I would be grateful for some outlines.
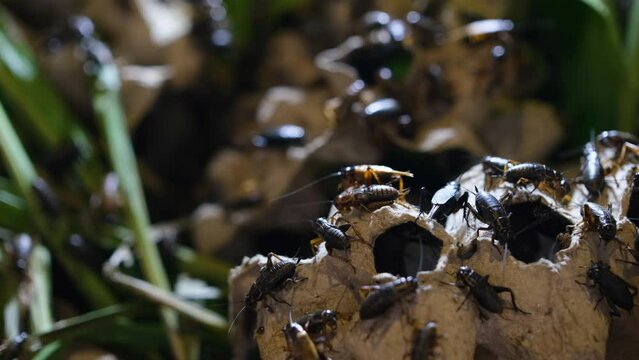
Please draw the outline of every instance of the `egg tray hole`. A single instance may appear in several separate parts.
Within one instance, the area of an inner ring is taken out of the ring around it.
[[[558,234],[565,232],[567,226],[573,224],[569,220],[550,207],[544,204],[540,201],[526,202],[511,204],[508,208],[511,213],[510,219],[512,228],[515,235],[515,240],[509,244],[509,250],[514,257],[519,260],[526,263],[532,263],[544,258],[553,261],[555,253],[564,248],[556,239]]]
[[[376,238],[374,249],[375,265],[377,272],[385,272],[401,276],[415,275],[419,271],[425,271],[435,269],[441,255],[443,242],[428,231],[413,222],[408,222],[393,227],[387,230]],[[422,264],[420,269],[420,251],[422,258]]]

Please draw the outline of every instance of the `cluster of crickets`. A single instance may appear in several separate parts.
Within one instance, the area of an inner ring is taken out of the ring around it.
[[[543,189],[554,192],[555,196],[566,201],[577,184],[587,197],[587,201],[581,204],[582,230],[597,233],[603,245],[617,240],[617,222],[610,209],[596,203],[608,185],[605,176],[612,170],[603,168],[599,153],[603,148],[612,149],[616,157],[615,164],[619,164],[638,154],[639,140],[630,134],[617,131],[608,131],[600,134],[584,146],[580,177],[567,179],[559,172],[541,163],[519,163],[513,160],[489,156],[480,161],[490,187],[495,179],[512,184],[512,191],[523,188],[531,193]],[[456,253],[462,264],[455,273],[456,285],[467,293],[460,309],[471,297],[477,305],[480,319],[485,320],[490,313],[501,314],[507,307],[499,293],[508,292],[514,312],[524,315],[531,315],[517,306],[513,289],[489,282],[489,276],[480,274],[463,263],[474,255],[478,248],[477,239],[480,230],[492,231],[492,244],[501,252],[516,240],[517,235],[511,225],[508,205],[513,193],[509,191],[499,199],[486,190],[468,190],[461,187],[460,178],[447,183],[432,196],[423,187],[420,193],[419,212],[414,221],[422,217],[441,222],[454,213],[463,210],[466,223],[471,214],[486,227],[477,229],[477,237],[467,245],[459,247]],[[354,209],[369,212],[394,203],[409,207],[404,198],[408,191],[404,186],[404,178],[414,176],[409,171],[398,171],[382,165],[357,165],[343,168],[335,174],[341,177],[343,191],[334,199],[335,215],[328,218],[319,218],[313,222],[313,229],[318,237],[310,242],[315,252],[323,242],[329,256],[335,256],[347,262],[349,258],[336,255],[333,250],[348,251],[352,241],[365,242],[355,230],[349,235],[350,223],[341,224],[340,214]],[[283,329],[292,359],[318,359],[324,357],[323,350],[328,349],[337,329],[339,314],[332,309],[323,309],[294,320],[290,319]],[[269,307],[265,300],[267,296],[278,302],[287,303],[275,293],[286,284],[306,280],[296,276],[297,261],[283,259],[270,253],[266,265],[261,268],[259,275],[246,296],[244,309],[255,312],[259,300]],[[600,260],[591,263],[586,272],[587,282],[577,282],[585,286],[597,287],[601,296],[597,303],[606,298],[612,316],[620,316],[619,308],[631,311],[638,289],[610,270],[610,265]],[[397,302],[418,289],[420,283],[416,277],[407,276],[385,283],[360,287],[363,298],[360,304],[359,319],[368,320],[381,316]],[[436,322],[428,321],[416,332],[411,355],[414,360],[432,357],[438,336]],[[618,260],[639,266],[639,241],[635,241],[634,248],[624,247],[636,260]],[[474,207],[468,202],[469,192],[474,195]],[[635,177],[635,183],[639,178],[639,172]]]

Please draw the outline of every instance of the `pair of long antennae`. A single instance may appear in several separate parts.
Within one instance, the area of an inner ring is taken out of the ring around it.
[[[320,201],[310,202],[297,203],[282,205],[283,207],[287,208],[291,208],[306,207],[310,205],[329,204],[335,202],[332,200],[324,200]]]
[[[284,199],[299,193],[315,185],[328,179],[336,177],[341,175],[343,174],[342,170],[337,172],[331,173],[311,182],[297,189],[282,195],[275,199],[271,200],[271,202],[275,202],[280,201]]]
[[[229,326],[228,333],[226,334],[230,334],[233,327],[235,323],[239,317],[244,311],[246,309],[246,305],[241,308],[241,309],[236,315],[233,319],[230,325]]]
[[[270,201],[272,202],[276,202],[292,196],[297,194],[328,179],[343,175],[346,173],[342,170],[334,172],[324,176],[305,185],[292,191],[282,195]],[[401,175],[412,176],[409,172],[396,171],[396,173]],[[461,179],[462,174],[459,179]]]

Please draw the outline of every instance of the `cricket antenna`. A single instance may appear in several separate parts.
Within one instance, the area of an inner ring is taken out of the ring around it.
[[[236,315],[229,326],[228,334],[230,335],[231,329],[232,331],[233,326],[240,315],[246,308],[246,306],[243,306],[242,308]]]
[[[327,175],[322,177],[307,184],[297,189],[292,191],[270,201],[272,202],[276,202],[294,195],[299,193],[317,184],[330,178],[331,178],[342,175],[342,171],[338,171]]]
[[[321,200],[323,201],[308,202],[298,203],[288,204],[282,205],[283,207],[290,208],[305,207],[311,205],[315,205],[324,204],[333,203],[333,200]]]

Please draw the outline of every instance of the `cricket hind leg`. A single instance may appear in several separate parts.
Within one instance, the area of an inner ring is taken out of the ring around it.
[[[525,311],[518,307],[515,300],[515,296],[513,290],[507,287],[497,286],[493,286],[494,290],[499,293],[504,292],[508,292],[510,295],[514,310],[523,314],[530,315],[530,313]]]

